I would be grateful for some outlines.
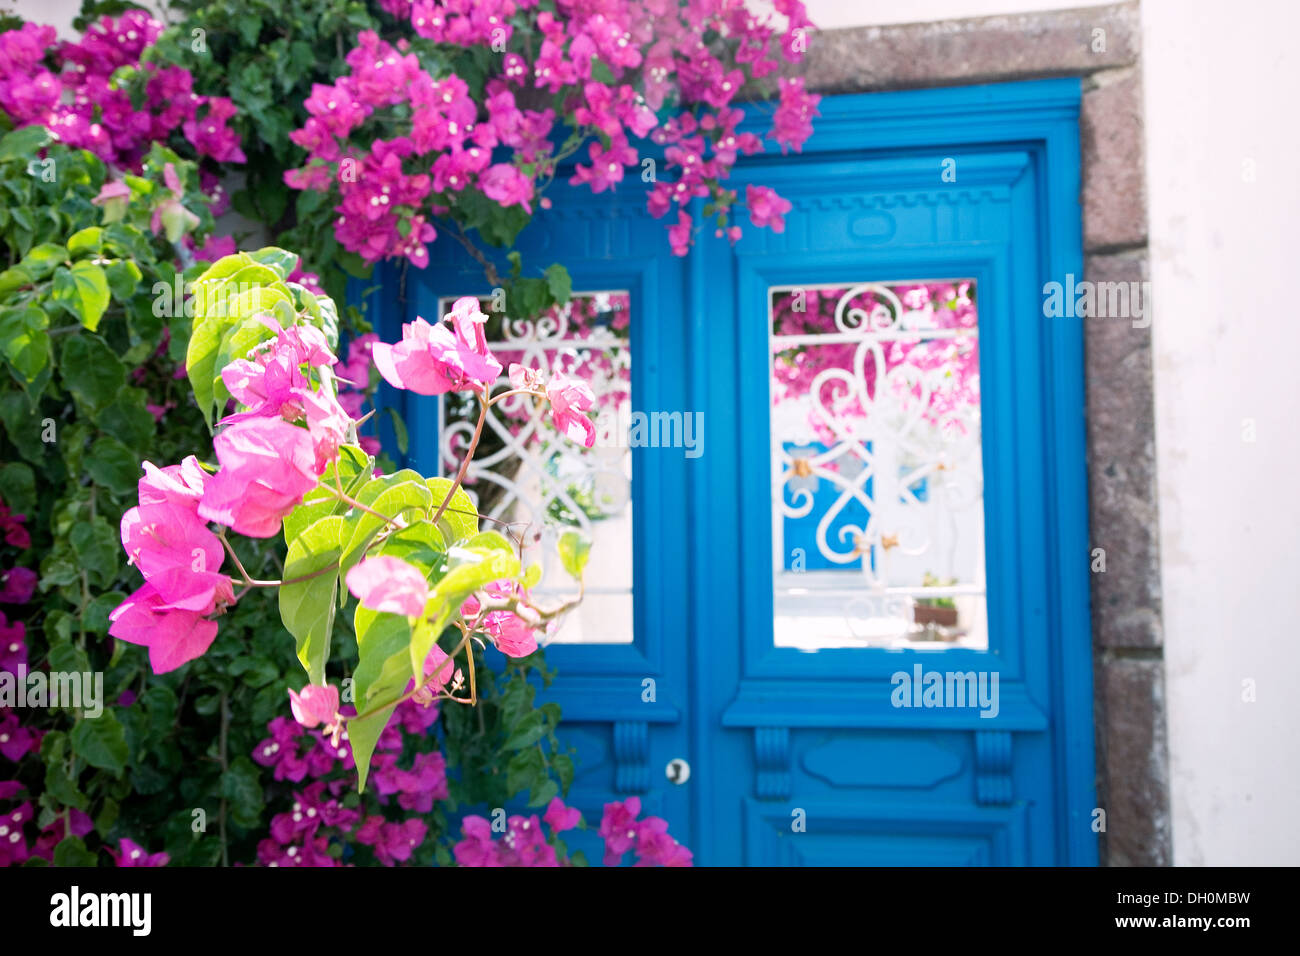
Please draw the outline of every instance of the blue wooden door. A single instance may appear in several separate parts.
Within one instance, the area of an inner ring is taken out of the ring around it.
[[[735,185],[770,185],[792,202],[783,233],[749,228],[734,246],[705,232],[684,259],[670,255],[662,222],[648,218],[639,179],[600,196],[558,185],[553,206],[520,236],[525,263],[565,262],[577,291],[616,297],[630,315],[615,338],[630,357],[631,411],[696,422],[695,445],[644,440],[630,449],[627,626],[616,606],[584,622],[583,643],[552,645],[547,656],[561,675],[548,693],[560,703],[580,767],[571,800],[595,820],[604,802],[636,794],[704,864],[1092,864],[1096,862],[1083,427],[1082,338],[1078,322],[1044,318],[1043,283],[1081,272],[1076,80],[1025,84],[823,98],[817,131],[801,155],[754,157],[737,168]],[[405,308],[384,317],[387,339],[411,313],[432,317],[447,297],[487,293],[479,267],[440,241],[430,269],[414,277]],[[405,395],[413,467],[436,470],[444,412],[435,401]],[[929,359],[963,352],[971,380],[955,400],[951,367]],[[953,518],[955,475],[975,488]],[[555,487],[555,473],[539,474],[529,488]]]

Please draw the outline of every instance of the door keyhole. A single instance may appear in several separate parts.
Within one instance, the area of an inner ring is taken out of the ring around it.
[[[674,758],[666,765],[665,772],[667,777],[670,782],[676,785],[681,785],[687,782],[691,773],[691,769],[689,763],[685,760],[681,758]]]

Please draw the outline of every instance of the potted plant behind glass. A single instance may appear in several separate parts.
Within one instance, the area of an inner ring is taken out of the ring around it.
[[[914,606],[914,623],[918,625],[935,625],[943,627],[955,627],[958,622],[958,613],[953,597],[936,597],[934,598],[916,598]],[[943,581],[928,572],[923,576],[923,586],[928,587],[952,586],[958,582],[955,578]]]

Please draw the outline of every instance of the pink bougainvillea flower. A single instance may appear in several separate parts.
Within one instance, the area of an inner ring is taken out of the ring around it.
[[[0,573],[0,603],[17,604],[24,604],[30,601],[36,587],[38,576],[36,572],[28,568],[16,567]]]
[[[372,348],[372,357],[383,378],[395,387],[410,390],[422,395],[433,395],[474,387],[489,387],[499,376],[503,368],[487,348],[483,326],[486,319],[474,297],[463,297],[454,304],[451,315],[455,333],[442,324],[432,325],[420,318],[403,326],[403,341],[397,344],[375,343]]]
[[[164,232],[168,241],[174,243],[180,240],[184,234],[194,229],[200,222],[198,216],[186,209],[181,200],[185,197],[183,185],[172,162],[164,165],[164,177],[167,188],[171,193],[171,197],[165,199],[154,209],[151,220],[151,228],[155,233]]]
[[[122,838],[119,842],[120,852],[115,854],[117,867],[161,867],[167,865],[170,859],[169,854],[162,852],[150,855],[144,848],[127,838]]]
[[[170,607],[152,584],[146,583],[118,606],[109,616],[110,623],[109,634],[117,639],[148,647],[151,666],[156,674],[168,672],[204,654],[217,635],[217,624],[194,611]]]
[[[279,532],[282,520],[318,482],[313,443],[309,431],[273,418],[259,418],[232,424],[215,437],[214,446],[221,469],[206,485],[198,510],[200,517],[229,527],[251,537],[270,537]]]
[[[0,867],[23,864],[32,856],[26,844],[24,829],[26,823],[35,816],[31,802],[25,802],[0,816]]]
[[[690,248],[693,218],[684,211],[679,211],[677,224],[668,228],[671,252],[678,256],[685,256]]]
[[[463,675],[460,669],[454,667],[452,660],[436,642],[431,648],[424,662],[423,671],[427,682],[412,699],[418,704],[426,705],[433,700],[433,695],[444,692],[448,686],[457,687],[463,680]],[[412,686],[408,682],[408,689]]]
[[[259,742],[252,754],[253,760],[261,766],[274,768],[273,779],[278,780],[302,781],[309,769],[307,761],[300,756],[300,742],[305,732],[301,726],[282,716],[276,716],[268,725],[271,736]]]
[[[225,97],[213,96],[200,99],[207,104],[206,115],[202,118],[195,117],[182,124],[182,132],[193,145],[200,156],[208,156],[221,163],[246,163],[246,156],[241,149],[238,134],[228,127],[227,121],[238,112],[232,100]]]
[[[36,739],[31,731],[21,725],[16,715],[7,709],[0,713],[0,754],[9,760],[16,763],[31,750]]]
[[[769,187],[746,185],[746,201],[749,208],[751,222],[758,227],[770,226],[774,232],[780,233],[784,231],[784,215],[792,209],[791,202],[781,197]]]
[[[637,867],[661,866],[666,867],[692,867],[693,853],[667,834],[668,822],[660,817],[648,817],[636,824],[636,837]]]
[[[592,407],[595,399],[590,387],[581,381],[571,380],[558,371],[546,387],[546,394],[551,404],[553,425],[570,439],[590,448],[595,444],[595,425],[584,412]]]
[[[520,205],[526,212],[531,213],[532,209],[530,202],[534,191],[533,181],[512,164],[499,163],[490,167],[482,175],[480,181],[484,195],[498,202],[503,206]]]
[[[540,390],[543,384],[543,376],[541,370],[514,363],[509,366],[509,379],[512,389],[523,390]]]
[[[9,623],[5,614],[0,611],[0,670],[16,674],[20,665],[26,666],[28,659],[28,651],[26,645],[26,631],[24,622],[20,621]]]
[[[385,866],[391,866],[409,859],[414,851],[423,841],[427,833],[427,825],[421,820],[413,818],[400,823],[387,822],[383,816],[369,816],[355,832],[357,842],[371,846],[377,859]]]
[[[65,814],[61,813],[43,828],[32,850],[32,855],[53,863],[54,852],[59,843],[69,835],[76,837],[83,837],[94,830],[94,824],[89,815],[75,808],[71,808],[65,820]]]
[[[224,557],[224,550],[219,540],[197,515],[191,499],[179,496],[178,502],[165,498],[129,509],[121,518],[121,539],[130,563],[138,567],[148,583],[155,588],[165,603],[174,608],[209,614],[219,605],[234,603],[230,577],[219,573]],[[142,489],[151,495],[158,493],[154,489],[146,488],[142,479]]]
[[[100,206],[103,210],[103,224],[107,225],[120,221],[125,215],[127,206],[131,195],[131,189],[122,181],[109,181],[102,186],[100,191],[91,201],[92,205]]]
[[[417,568],[403,560],[388,555],[364,559],[349,570],[346,576],[346,583],[350,591],[365,606],[373,610],[413,617],[423,614],[429,595],[429,588],[424,576]]]
[[[480,614],[481,604],[477,597],[471,596],[462,604],[461,613],[466,619],[471,621],[474,628],[485,632],[490,636],[495,647],[508,657],[517,658],[527,657],[538,649],[535,625],[526,621],[517,614],[506,610],[495,610]],[[506,599],[518,597],[522,603],[528,601],[528,594],[517,583],[507,580],[491,582],[482,590],[486,596],[496,599]]]
[[[21,550],[28,548],[31,544],[30,534],[24,526],[25,516],[21,514],[12,514],[8,506],[0,499],[0,529],[4,534],[5,543]]]
[[[491,823],[485,818],[477,815],[469,815],[462,819],[463,839],[453,847],[453,854],[458,865],[470,867],[499,867],[503,865],[500,861],[497,846],[492,837]]]
[[[599,835],[605,842],[604,865],[609,866],[617,865],[625,853],[635,845],[637,834],[637,819],[641,810],[640,798],[633,796],[622,802],[613,802],[605,804],[601,822],[599,828]]]
[[[186,457],[179,465],[171,465],[160,469],[147,460],[141,466],[146,474],[138,481],[139,500],[141,505],[168,503],[187,506],[191,512],[195,512],[209,476],[193,455]]]
[[[288,690],[291,703],[291,709],[295,719],[304,727],[313,728],[320,724],[325,725],[325,732],[330,733],[341,725],[342,719],[339,713],[339,692],[337,688],[328,684],[321,685],[309,684],[299,692]]]
[[[554,833],[560,833],[578,826],[582,819],[580,811],[575,808],[566,807],[560,797],[556,797],[551,800],[543,819]]]

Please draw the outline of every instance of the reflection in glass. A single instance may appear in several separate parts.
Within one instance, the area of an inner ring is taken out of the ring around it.
[[[630,410],[629,294],[625,292],[576,293],[567,305],[555,308],[536,320],[513,320],[491,311],[491,299],[483,299],[489,347],[506,368],[493,394],[510,389],[506,374],[513,363],[540,370],[548,377],[557,371],[588,382],[595,394],[596,446],[588,450],[563,436],[552,426],[545,404],[526,396],[512,396],[493,406],[465,482],[466,490],[489,520],[482,522],[521,542],[524,564],[540,563],[544,573],[533,593],[540,607],[556,606],[577,593],[577,582],[567,575],[556,556],[557,540],[566,529],[577,526],[590,536],[592,544],[583,603],[564,618],[549,643],[629,643],[633,640],[631,452],[609,422],[627,422]],[[473,434],[479,408],[469,395],[455,394],[444,398],[440,450],[443,474],[455,475]],[[444,315],[455,300],[441,302]]]
[[[834,647],[987,647],[977,313],[972,281],[934,281],[828,287],[783,287],[770,289],[775,644],[809,650]]]

